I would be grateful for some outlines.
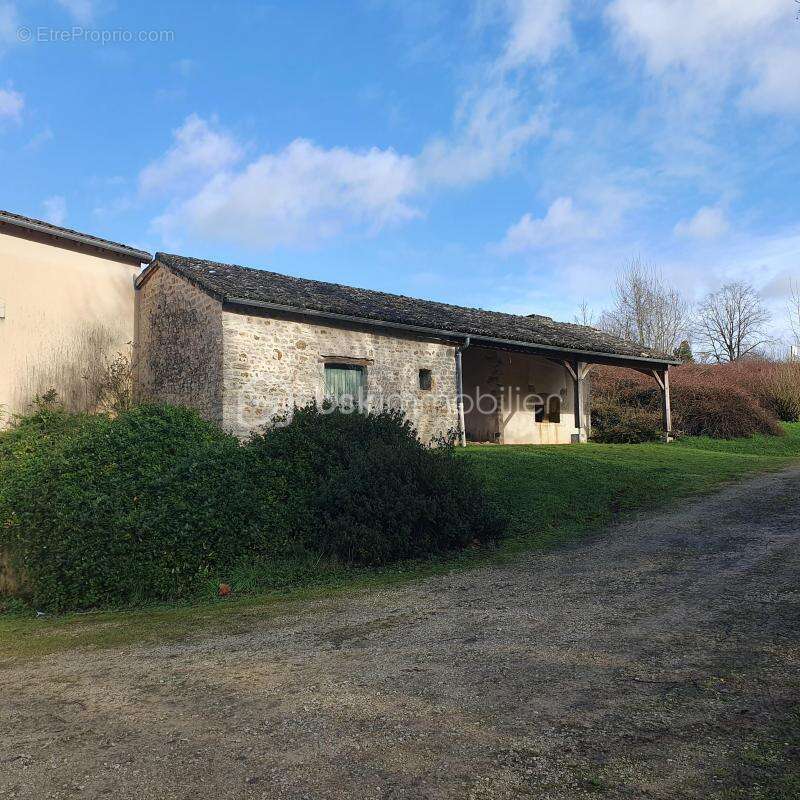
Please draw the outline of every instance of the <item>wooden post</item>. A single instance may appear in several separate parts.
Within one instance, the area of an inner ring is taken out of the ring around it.
[[[582,365],[579,361],[575,361],[574,366],[576,376],[575,383],[575,408],[576,426],[578,434],[578,442],[582,441],[584,437],[584,417],[583,376]]]
[[[573,382],[575,427],[577,432],[575,436],[578,442],[585,441],[584,422],[584,417],[585,413],[583,391],[583,381],[588,371],[588,365],[584,364],[576,359],[572,361],[564,360],[564,366],[572,378]]]
[[[671,403],[670,396],[669,371],[669,366],[667,366],[661,371],[653,368],[652,373],[658,384],[661,390],[662,398],[662,422],[664,433],[664,438],[666,442],[672,441]]]

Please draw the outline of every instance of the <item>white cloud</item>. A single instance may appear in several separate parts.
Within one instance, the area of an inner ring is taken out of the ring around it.
[[[712,207],[704,206],[699,209],[691,219],[681,220],[675,225],[674,232],[677,236],[699,239],[715,239],[727,232],[729,228],[729,224],[724,212],[719,206]]]
[[[635,194],[612,186],[589,188],[577,203],[572,196],[560,196],[551,203],[543,217],[537,218],[529,213],[524,214],[520,220],[509,227],[502,241],[492,249],[504,255],[524,253],[554,246],[564,246],[610,235],[618,226],[624,215],[636,200]]]
[[[97,10],[97,4],[96,0],[57,0],[58,4],[63,8],[80,24],[88,24],[95,18]]]
[[[14,43],[17,39],[17,31],[19,27],[19,22],[15,5],[9,2],[0,2],[0,45]]]
[[[67,214],[67,209],[65,197],[57,195],[48,198],[43,201],[42,205],[44,212],[44,219],[52,224],[62,226],[66,220]]]
[[[309,141],[298,139],[278,153],[262,155],[238,173],[222,172],[216,175],[198,192],[169,210],[155,222],[166,236],[174,236],[186,228],[201,237],[211,232],[226,238],[265,246],[286,245],[310,245],[358,224],[375,230],[387,225],[412,218],[418,213],[407,201],[417,186],[414,160],[390,150],[373,149],[361,152],[340,148],[323,149]]]
[[[324,147],[299,137],[280,151],[264,153],[239,167],[245,149],[214,124],[193,114],[174,135],[176,141],[166,154],[146,167],[139,176],[140,191],[145,194],[168,190],[175,200],[154,223],[164,236],[177,242],[182,231],[261,246],[309,245],[353,228],[372,232],[420,216],[419,200],[426,191],[477,184],[507,170],[528,144],[548,131],[547,115],[527,98],[516,75],[513,87],[506,71],[529,64],[540,64],[571,39],[567,18],[569,0],[505,0],[500,7],[509,33],[502,53],[478,70],[478,77],[460,98],[449,134],[432,137],[417,154],[402,154],[390,148],[357,150],[344,147]]]
[[[390,148],[357,150],[341,147],[324,148],[306,139],[296,139],[279,152],[266,153],[236,170],[244,150],[233,138],[194,114],[174,134],[175,142],[168,152],[143,170],[139,182],[143,194],[167,189],[179,198],[154,222],[166,238],[177,239],[183,230],[261,246],[310,245],[355,227],[372,232],[421,215],[415,203],[426,190],[466,185],[487,179],[508,168],[516,155],[531,141],[547,131],[547,121],[541,110],[529,108],[517,90],[508,86],[493,64],[485,71],[481,80],[464,94],[455,115],[452,134],[431,139],[418,155],[400,154]],[[528,4],[514,3],[521,14]],[[197,185],[198,177],[205,177],[205,184]]]
[[[561,48],[570,44],[573,39],[569,20],[570,0],[507,0],[506,5],[511,17],[510,30],[503,55],[500,60],[500,65],[505,69],[515,68],[528,63],[545,63]]]
[[[696,90],[699,86],[710,92],[733,87],[743,104],[762,112],[800,111],[800,82],[796,80],[800,51],[800,38],[795,20],[796,8],[785,0],[687,0],[613,0],[606,9],[619,49],[642,56],[647,69],[653,76],[683,80],[685,87]]]
[[[35,134],[25,146],[25,150],[30,151],[37,151],[46,144],[54,139],[54,134],[51,128],[47,127],[40,131],[39,133]]]
[[[516,95],[499,87],[494,91],[478,92],[466,101],[453,138],[432,140],[418,156],[400,154],[390,148],[357,150],[341,147],[324,148],[306,139],[296,139],[281,151],[263,154],[237,168],[245,149],[234,139],[194,114],[174,134],[175,142],[165,155],[148,165],[138,176],[141,194],[168,193],[177,198],[154,223],[164,236],[175,241],[185,229],[200,236],[214,237],[262,246],[289,245],[309,246],[354,227],[374,232],[421,215],[415,201],[427,190],[480,182],[505,169],[521,147],[546,130],[546,121],[540,113],[521,117]]]
[[[143,193],[166,192],[174,193],[184,188],[186,183],[197,183],[233,166],[243,155],[244,150],[230,135],[216,128],[214,121],[208,122],[195,115],[190,115],[179,129],[173,131],[174,143],[165,155],[150,164],[139,175],[139,187]]]
[[[21,120],[22,111],[24,107],[24,98],[22,94],[18,92],[9,84],[6,89],[0,89],[0,120],[7,119],[18,122]]]
[[[759,112],[789,112],[800,111],[800,46],[766,47],[753,62],[757,78],[742,94],[741,101],[743,105]]]
[[[540,108],[529,113],[516,92],[501,84],[490,88],[482,88],[465,97],[456,118],[456,133],[453,137],[432,139],[424,148],[418,159],[418,163],[421,181],[432,186],[451,186],[466,185],[484,180],[506,169],[511,160],[524,146],[547,131],[548,125],[546,116]]]
[[[528,212],[520,220],[509,228],[500,247],[501,251],[508,254],[526,252],[540,247],[559,243],[566,239],[585,238],[591,235],[592,226],[587,214],[576,207],[571,197],[559,197],[551,204],[543,218],[535,218]]]

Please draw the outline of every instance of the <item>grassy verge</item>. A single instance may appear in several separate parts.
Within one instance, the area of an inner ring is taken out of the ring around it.
[[[786,425],[785,437],[756,436],[749,439],[727,441],[704,438],[688,438],[669,444],[611,445],[589,444],[578,447],[494,446],[470,447],[464,454],[483,478],[492,495],[510,515],[512,539],[526,547],[537,546],[587,531],[608,521],[620,513],[658,507],[675,499],[705,492],[721,484],[749,474],[779,469],[800,457],[800,424]]]
[[[447,558],[398,565],[387,569],[354,569],[304,565],[300,571],[266,575],[256,570],[229,578],[237,597],[225,600],[211,599],[192,605],[70,615],[57,618],[32,619],[30,612],[0,616],[0,657],[34,657],[73,648],[124,646],[131,643],[177,639],[206,628],[222,626],[230,630],[246,629],[253,621],[289,613],[311,600],[323,601],[344,592],[372,589],[491,561],[503,561],[521,550],[544,548],[589,534],[621,514],[663,506],[676,499],[706,492],[721,484],[749,474],[779,469],[800,458],[800,424],[786,425],[786,437],[755,437],[747,440],[727,441],[693,438],[666,445],[586,445],[578,447],[471,446],[462,454],[481,475],[492,498],[510,517],[510,537],[494,552],[470,551]],[[264,585],[279,586],[264,594]]]

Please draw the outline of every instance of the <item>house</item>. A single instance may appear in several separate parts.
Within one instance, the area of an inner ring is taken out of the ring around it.
[[[587,327],[557,322],[540,315],[521,316],[469,308],[282,275],[262,270],[159,253],[136,280],[136,391],[140,398],[188,405],[242,437],[272,421],[273,417],[312,400],[335,399],[341,404],[373,408],[402,406],[425,441],[458,429],[463,439],[502,443],[566,443],[585,440],[590,430],[588,372],[595,363],[631,367],[652,376],[662,389],[665,435],[670,431],[668,370],[674,359]]]
[[[6,421],[11,413],[25,409],[34,396],[55,388],[69,405],[80,405],[78,396],[85,390],[83,375],[87,364],[123,348],[132,341],[134,332],[133,278],[151,259],[150,254],[128,246],[5,211],[0,211],[0,408]]]

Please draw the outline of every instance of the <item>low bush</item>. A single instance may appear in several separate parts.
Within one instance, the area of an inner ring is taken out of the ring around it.
[[[7,436],[6,449],[11,451],[0,472],[0,544],[11,553],[13,564],[23,578],[30,600],[38,607],[58,610],[177,598],[191,595],[209,574],[246,556],[263,555],[279,544],[287,528],[282,502],[287,486],[278,468],[261,464],[256,476],[252,461],[237,440],[185,409],[142,406],[113,418],[45,411],[29,418]]]
[[[779,435],[783,432],[777,420],[791,421],[800,418],[800,365],[775,363],[755,360],[721,365],[687,364],[670,370],[673,430],[678,433],[731,439],[751,436],[757,433]],[[649,415],[657,419],[660,428],[661,400],[660,393],[652,379],[640,373],[616,368],[597,368],[592,376],[593,434],[596,441],[643,441],[638,435],[639,426],[646,422]]]
[[[678,434],[692,436],[708,436],[713,438],[730,439],[748,437],[756,434],[781,435],[783,431],[775,419],[755,402],[753,398],[736,389],[705,386],[690,387],[678,385],[672,388],[673,429]],[[625,402],[636,410],[648,409],[655,415],[660,414],[661,394],[659,389],[652,388],[629,392],[625,397]]]
[[[371,414],[343,413],[336,409],[321,409],[314,404],[295,411],[291,423],[253,438],[249,446],[267,463],[280,459],[293,476],[304,518],[302,546],[327,558],[349,563],[377,565],[461,548],[474,542],[486,543],[500,538],[506,524],[490,507],[479,482],[466,463],[455,458],[452,446],[446,445],[433,449],[421,445],[409,421],[397,410]]]
[[[765,385],[762,398],[762,405],[779,419],[788,422],[800,422],[800,363],[778,364],[769,382]]]
[[[325,414],[312,407],[299,410],[290,424],[256,437],[244,445],[187,409],[143,405],[115,416],[72,415],[53,407],[43,407],[0,437],[0,551],[9,554],[30,602],[43,609],[65,610],[188,598],[247,564],[279,564],[282,576],[314,560],[332,559],[355,564],[383,564],[403,558],[423,556],[498,538],[504,526],[490,509],[468,466],[454,459],[451,448],[432,450],[421,446],[409,424],[397,414]]]
[[[625,443],[634,444],[655,441],[661,437],[662,425],[660,414],[648,408],[624,405],[619,398],[597,397],[593,399],[591,412],[592,426],[592,440],[599,443],[621,444]]]

